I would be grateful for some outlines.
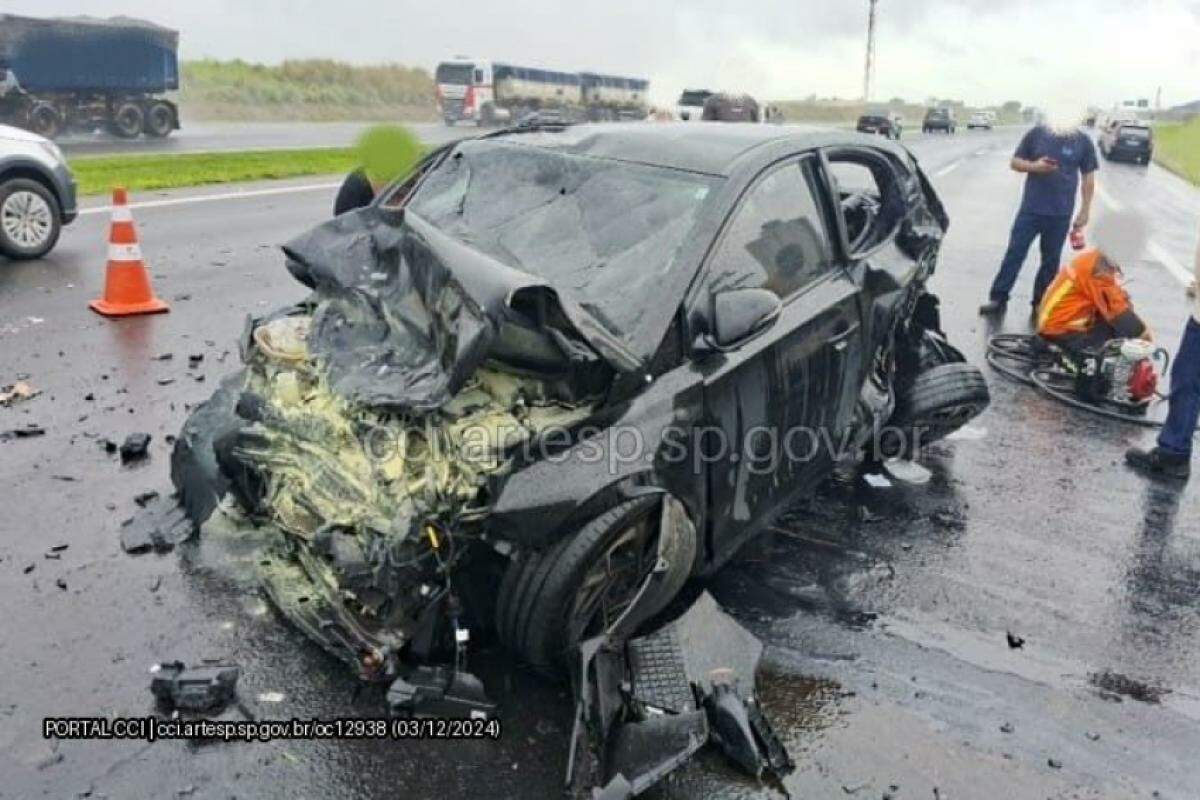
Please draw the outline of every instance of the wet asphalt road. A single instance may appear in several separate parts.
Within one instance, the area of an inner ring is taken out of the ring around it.
[[[785,788],[795,798],[1192,798],[1200,796],[1200,496],[1195,488],[1158,489],[1125,470],[1120,454],[1148,434],[1085,416],[990,374],[993,405],[965,434],[931,449],[923,462],[933,477],[923,486],[859,487],[851,497],[824,496],[798,507],[708,584],[718,601],[767,643],[763,696],[798,765]],[[229,797],[556,796],[564,764],[571,709],[563,691],[517,671],[495,650],[482,653],[477,663],[504,716],[504,738],[492,742],[293,742],[209,744],[43,741],[40,721],[47,715],[142,715],[151,710],[146,666],[163,658],[225,657],[243,665],[242,695],[262,718],[373,716],[379,702],[267,609],[238,564],[246,557],[215,537],[168,555],[130,558],[118,548],[119,522],[135,512],[134,494],[168,489],[166,437],[232,366],[242,318],[302,296],[273,247],[328,214],[331,189],[243,199],[145,208],[136,212],[158,291],[174,305],[170,315],[111,322],[85,309],[103,281],[105,214],[83,215],[44,262],[0,264],[0,385],[25,372],[42,395],[0,413],[0,429],[40,423],[46,436],[0,442],[0,591],[4,616],[0,654],[0,797]],[[1002,250],[1021,184],[1005,165],[1016,131],[910,139],[950,209],[952,226],[933,286],[943,299],[943,322],[953,341],[979,364],[988,330],[975,314]],[[1169,263],[1189,265],[1200,212],[1200,193],[1156,169],[1104,164],[1101,202],[1143,207],[1159,221],[1154,259],[1133,272],[1131,290],[1164,344],[1173,351],[1189,307]],[[745,780],[708,752],[656,791],[657,797],[770,797],[781,793]],[[122,469],[96,442],[140,430],[154,434],[148,463]],[[1034,264],[1028,265],[1005,328],[1022,331]],[[1023,649],[1009,649],[1006,630],[1025,638]],[[69,544],[57,560],[45,556],[55,544]],[[258,699],[262,692],[282,692],[282,703]],[[192,370],[187,355],[205,355]]]
[[[185,118],[182,128],[164,139],[142,137],[127,140],[104,133],[74,133],[58,138],[58,143],[68,155],[107,155],[153,153],[179,153],[350,146],[361,132],[377,122],[188,122]],[[424,143],[436,145],[477,133],[477,127],[463,125],[448,127],[441,123],[406,123]]]

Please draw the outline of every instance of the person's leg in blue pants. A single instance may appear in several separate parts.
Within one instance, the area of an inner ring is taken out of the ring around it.
[[[1150,476],[1185,478],[1189,475],[1193,437],[1200,414],[1200,324],[1190,317],[1172,366],[1168,415],[1157,441],[1158,446],[1149,451],[1133,448],[1126,452],[1126,462]]]
[[[1190,458],[1194,433],[1200,413],[1200,324],[1190,317],[1172,367],[1168,417],[1158,438],[1159,447],[1171,454]]]
[[[1039,306],[1043,294],[1055,277],[1060,267],[1063,246],[1070,229],[1071,216],[1041,216],[1038,221],[1039,239],[1041,263],[1035,279],[1032,304],[1035,308]]]
[[[1039,233],[1038,216],[1019,211],[1014,221],[1007,249],[999,270],[989,292],[989,298],[993,303],[1006,304],[1007,300],[1034,239]]]

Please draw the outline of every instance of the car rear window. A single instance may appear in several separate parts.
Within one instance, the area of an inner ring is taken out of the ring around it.
[[[1126,138],[1149,139],[1151,135],[1150,129],[1143,126],[1122,126],[1119,131],[1119,135]]]

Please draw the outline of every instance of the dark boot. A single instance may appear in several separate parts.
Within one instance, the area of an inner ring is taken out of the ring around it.
[[[993,298],[979,307],[979,314],[985,316],[998,315],[1003,314],[1006,309],[1007,301],[1002,299]]]
[[[1160,448],[1156,447],[1149,450],[1138,448],[1131,448],[1126,451],[1125,460],[1128,465],[1148,477],[1157,478],[1187,479],[1190,474],[1190,457],[1179,456],[1165,452]]]

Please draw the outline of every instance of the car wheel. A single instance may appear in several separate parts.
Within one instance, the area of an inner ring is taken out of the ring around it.
[[[151,104],[146,110],[143,130],[146,135],[156,138],[163,138],[169,135],[174,128],[174,113],[170,105],[165,102],[159,101]]]
[[[496,610],[496,628],[501,641],[534,669],[546,675],[557,675],[578,643],[605,631],[633,601],[640,586],[657,565],[663,495],[652,495],[622,502],[589,521],[578,532],[544,551],[526,553],[510,562],[500,590]],[[672,599],[690,572],[696,549],[695,531],[689,524],[681,556],[666,567],[672,572],[660,585],[672,588],[652,601],[652,613],[660,610]]]
[[[42,257],[55,246],[61,231],[61,221],[59,205],[54,195],[40,183],[27,179],[19,178],[0,184],[0,253],[14,259],[34,259]]]
[[[141,107],[134,102],[127,102],[119,105],[113,113],[110,123],[111,132],[122,138],[135,138],[142,132],[144,117]]]
[[[880,440],[880,450],[885,457],[911,457],[920,446],[940,439],[960,428],[984,410],[990,402],[990,393],[982,372],[971,364],[953,362],[937,365],[921,372],[908,384],[898,388],[895,409]]]

